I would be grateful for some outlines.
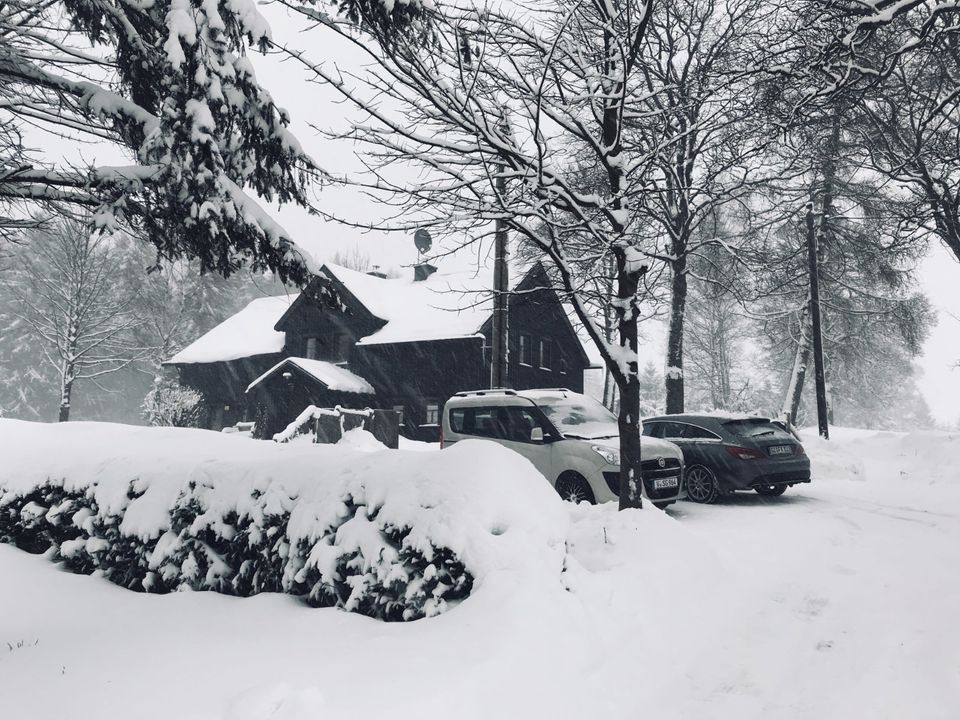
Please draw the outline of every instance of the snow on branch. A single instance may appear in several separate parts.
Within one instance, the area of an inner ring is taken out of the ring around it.
[[[287,128],[289,117],[258,82],[246,52],[250,47],[265,49],[271,38],[270,28],[252,0],[157,0],[151,3],[128,0],[88,0],[83,3],[51,2],[37,6],[24,0],[14,0],[0,17],[5,44],[0,56],[0,130],[27,122],[44,132],[70,138],[108,140],[131,152],[136,163],[127,167],[61,167],[41,150],[22,152],[21,173],[0,173],[0,203],[23,202],[93,205],[94,219],[108,230],[123,222],[150,236],[162,258],[198,257],[203,270],[227,274],[247,263],[256,269],[273,269],[286,278],[303,281],[308,271],[288,234],[259,207],[258,199],[306,204],[305,185],[316,167]],[[0,133],[0,148],[16,150],[24,141],[16,132]]]

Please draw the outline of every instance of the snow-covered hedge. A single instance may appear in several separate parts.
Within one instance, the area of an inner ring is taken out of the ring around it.
[[[293,593],[315,606],[335,606],[386,620],[409,620],[437,614],[466,597],[493,570],[535,568],[561,571],[567,516],[558,497],[524,459],[489,443],[463,443],[442,452],[363,451],[353,447],[260,443],[200,430],[134,427],[96,423],[48,425],[3,420],[0,426],[5,461],[0,470],[0,539],[32,552],[45,552],[78,573],[98,571],[117,584],[139,591],[210,590],[244,596],[266,591]]]

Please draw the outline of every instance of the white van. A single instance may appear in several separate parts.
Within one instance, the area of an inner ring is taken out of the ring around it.
[[[561,388],[516,391],[512,390],[483,390],[458,393],[444,405],[441,441],[444,448],[464,439],[479,438],[491,440],[516,451],[531,461],[566,500],[594,502],[614,501],[618,496],[620,463],[617,418],[600,403],[582,394]],[[663,508],[685,497],[682,450],[670,442],[641,436],[642,467],[645,495],[658,507]]]

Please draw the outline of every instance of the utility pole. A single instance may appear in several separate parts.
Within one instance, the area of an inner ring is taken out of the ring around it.
[[[818,241],[814,217],[814,203],[812,198],[807,205],[806,224],[807,234],[808,266],[810,289],[810,314],[813,343],[818,424],[819,434],[825,439],[829,439],[829,431],[822,336],[821,313],[819,294],[819,280]]]
[[[508,249],[508,233],[505,219],[497,218],[495,228],[495,259],[494,274],[490,388],[501,388],[507,386],[508,318],[508,298],[509,284],[507,259]],[[473,54],[469,39],[464,29],[458,31],[461,60],[465,69],[471,69]],[[495,189],[502,205],[507,192],[507,184],[504,172],[506,166],[502,163],[498,166],[500,171],[495,181]],[[508,128],[505,115],[501,119],[504,129]]]
[[[495,232],[494,305],[492,324],[491,371],[491,388],[501,388],[507,386],[508,314],[509,283],[507,258],[508,250],[508,234],[505,220],[497,218]],[[502,199],[506,192],[506,178],[501,174],[496,180],[496,191]]]

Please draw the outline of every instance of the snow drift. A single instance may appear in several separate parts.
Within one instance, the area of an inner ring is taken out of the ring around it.
[[[311,609],[294,596],[268,592],[242,601],[216,592],[159,594],[130,593],[99,578],[60,572],[49,562],[0,544],[0,717],[54,720],[79,715],[107,720],[166,720],[186,714],[192,720],[416,719],[454,715],[463,720],[551,718],[796,720],[861,718],[955,720],[960,702],[960,624],[954,621],[960,598],[960,543],[960,433],[878,433],[834,428],[829,444],[804,433],[815,480],[776,499],[741,493],[712,507],[680,502],[668,510],[617,512],[614,504],[586,507],[557,502],[547,484],[524,464],[489,445],[420,452],[374,451],[361,433],[349,447],[283,446],[200,432],[85,426],[33,425],[0,421],[0,485],[19,493],[52,478],[98,478],[98,493],[114,482],[123,488],[133,466],[156,492],[170,473],[216,473],[218,494],[230,480],[245,486],[264,474],[285,485],[339,483],[340,468],[366,487],[373,472],[388,474],[383,486],[418,485],[414,498],[429,505],[428,486],[451,513],[442,533],[439,514],[430,518],[474,578],[470,597],[450,612],[413,623],[381,623],[355,613]],[[170,483],[171,504],[184,484]],[[410,508],[417,517],[437,510]]]
[[[408,620],[438,614],[499,572],[539,575],[559,586],[568,518],[559,498],[525,459],[492,443],[465,442],[441,453],[359,449],[349,446],[286,446],[248,441],[200,430],[144,428],[98,423],[72,423],[53,426],[16,421],[0,421],[6,459],[0,473],[0,538],[33,552],[47,552],[76,572],[97,572],[130,589],[154,592],[195,589],[247,596],[268,590],[302,596],[312,605],[337,607],[388,620]]]

